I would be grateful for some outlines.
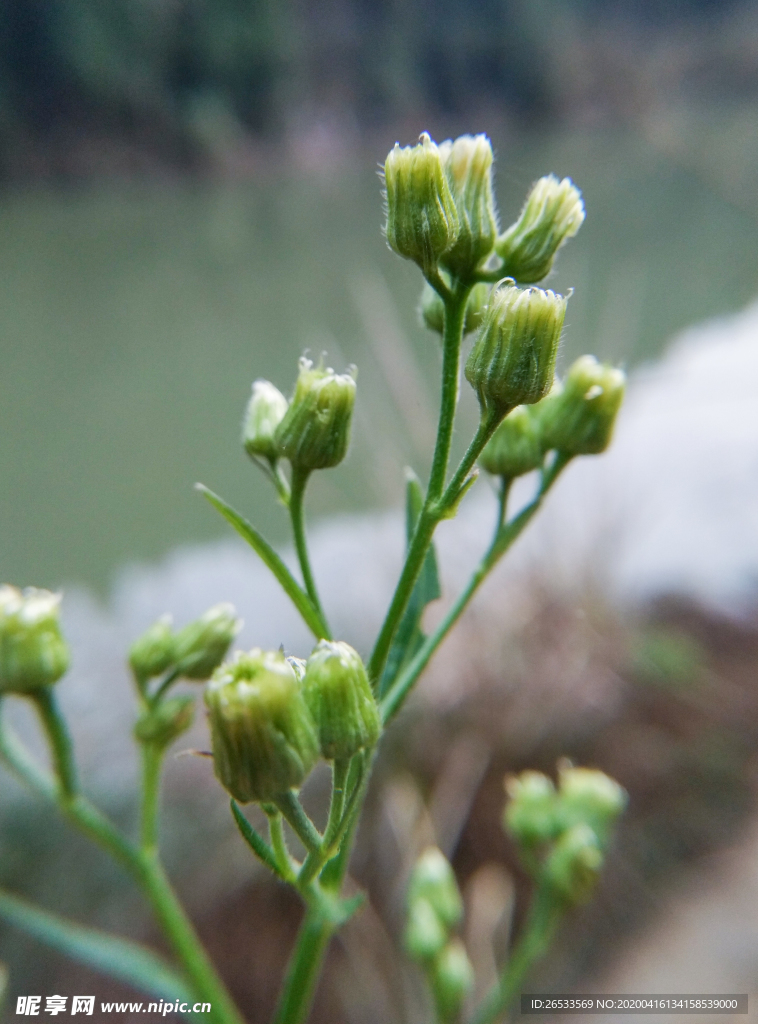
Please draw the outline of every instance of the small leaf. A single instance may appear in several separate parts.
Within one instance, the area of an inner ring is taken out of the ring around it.
[[[401,669],[417,652],[425,638],[420,626],[420,622],[427,605],[441,596],[435,548],[433,542],[429,548],[406,609],[396,631],[379,687],[379,697],[384,696]],[[406,498],[406,531],[409,544],[424,502],[423,490],[418,479],[411,469],[406,470],[407,483]]]
[[[293,880],[285,875],[278,864],[273,851],[244,816],[236,801],[232,798],[230,805],[235,821],[242,836],[257,857],[278,877],[287,883]]]
[[[275,550],[253,526],[221,498],[202,484],[196,484],[196,488],[213,505],[238,533],[256,552],[277,579],[317,639],[329,639],[329,632],[308,596],[294,578],[285,564]]]
[[[182,977],[155,952],[132,941],[74,923],[42,910],[0,889],[0,917],[50,946],[98,970],[168,1002],[178,1001],[193,1003],[195,996]]]

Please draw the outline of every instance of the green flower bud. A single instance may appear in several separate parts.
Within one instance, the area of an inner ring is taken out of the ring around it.
[[[421,294],[420,311],[421,317],[426,327],[442,335],[444,330],[444,304],[438,293],[426,282]],[[491,286],[483,282],[474,286],[469,296],[466,307],[464,322],[464,334],[468,334],[477,329],[481,326],[491,291]]]
[[[287,663],[291,666],[299,682],[303,682],[306,670],[306,660],[292,656],[287,656],[286,659]]]
[[[623,371],[598,362],[593,355],[585,355],[576,360],[569,370],[562,389],[547,398],[538,416],[544,450],[555,449],[572,456],[602,453],[610,443],[617,414],[624,396],[626,378]]]
[[[171,628],[171,616],[165,615],[148,628],[132,645],[129,652],[129,664],[137,680],[144,681],[163,674],[173,665],[175,657],[174,635]]]
[[[559,835],[563,827],[556,790],[552,780],[540,772],[527,770],[516,776],[511,776],[506,779],[506,789],[509,799],[504,812],[503,823],[504,828],[520,845],[528,848],[541,845],[554,839]]]
[[[504,418],[482,452],[479,461],[483,468],[493,475],[512,479],[530,472],[540,467],[544,456],[539,431],[531,412],[531,407],[522,405],[517,407]]]
[[[613,826],[625,807],[628,799],[625,791],[618,783],[600,770],[574,767],[569,764],[559,767],[559,799],[561,814],[566,827],[582,824],[590,825],[603,847],[607,844]]]
[[[213,672],[222,662],[232,642],[242,627],[242,620],[237,618],[233,604],[221,603],[209,609],[197,620],[187,625],[174,636],[174,663],[179,675],[189,679],[204,681],[210,677]]]
[[[134,733],[137,740],[142,744],[155,746],[162,749],[168,747],[173,741],[191,727],[194,717],[194,696],[183,695],[163,701],[141,715],[135,726]]]
[[[419,898],[413,901],[408,908],[408,915],[404,938],[405,947],[409,955],[415,960],[422,962],[428,962],[438,955],[444,947],[448,939],[448,932],[431,905],[426,899]]]
[[[441,1021],[450,1021],[457,1020],[464,1002],[474,983],[474,972],[462,941],[456,938],[450,941],[435,960],[430,975],[430,982],[437,1009],[438,1016]]]
[[[474,136],[464,135],[454,141],[448,140],[440,145],[439,150],[458,214],[459,230],[455,243],[443,254],[442,263],[457,276],[468,277],[492,254],[498,230],[492,184],[493,153],[490,141],[485,134]]]
[[[428,847],[417,860],[411,875],[408,892],[408,905],[410,909],[419,900],[425,900],[430,905],[440,921],[448,930],[456,926],[462,918],[463,906],[459,889],[452,867],[441,851],[435,847]]]
[[[457,238],[459,227],[458,214],[443,167],[439,149],[427,133],[422,133],[416,146],[401,148],[397,143],[386,159],[384,173],[386,205],[386,218],[385,234],[389,245],[399,256],[415,261],[426,274],[435,268],[441,255],[448,250]]]
[[[496,240],[495,249],[504,262],[503,273],[513,277],[520,283],[527,284],[541,281],[551,270],[556,253],[566,240],[576,235],[585,218],[584,205],[579,191],[567,177],[560,181],[553,175],[548,175],[538,180],[529,194],[518,221]]]
[[[370,687],[363,663],[357,652],[346,643],[320,640],[308,660],[303,685],[303,695],[316,724],[322,756],[327,760],[351,758],[358,750],[375,746],[381,731],[381,723],[376,701]]]
[[[318,759],[319,751],[315,725],[303,697],[301,686],[292,667],[281,652],[265,652],[256,648],[247,653],[239,652],[234,660],[218,668],[205,691],[205,701],[209,712],[215,773],[220,782],[238,802],[269,801],[293,788],[300,787]]]
[[[597,881],[603,860],[598,838],[592,829],[587,824],[578,824],[569,829],[561,835],[544,863],[542,877],[558,897],[570,905],[582,903],[588,900]]]
[[[288,406],[287,400],[275,386],[267,380],[259,379],[252,384],[252,393],[245,412],[242,431],[242,443],[251,458],[261,457],[273,462],[277,459],[278,454],[274,439],[277,427],[286,414]]]
[[[286,414],[277,429],[275,437],[277,450],[280,456],[289,459],[293,467],[309,471],[336,466],[344,459],[349,443],[351,419],[355,400],[356,388],[354,368],[346,374],[338,375],[332,369],[314,368],[311,361],[303,357],[300,361],[300,369],[294,395]]]
[[[498,411],[504,416],[518,405],[536,403],[549,391],[553,383],[555,363],[568,298],[536,288],[519,289],[506,282],[493,290],[481,327],[467,361],[465,371],[466,377],[477,393],[482,409]]]
[[[59,616],[60,595],[42,589],[28,588],[22,591],[8,584],[0,587],[0,696],[4,693],[28,694],[54,683],[68,670],[70,659],[69,649],[60,631]]]

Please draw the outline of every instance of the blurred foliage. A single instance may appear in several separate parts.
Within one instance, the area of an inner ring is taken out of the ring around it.
[[[665,102],[678,84],[684,92],[756,95],[756,19],[747,0],[713,4],[705,0],[638,0],[634,3],[603,4],[595,0],[371,0],[110,0],[46,0],[7,0],[0,8],[0,172],[6,176],[73,171],[60,154],[105,138],[136,147],[164,165],[192,167],[239,136],[267,142],[285,140],[302,121],[327,120],[356,135],[409,118],[453,117],[486,108],[513,122],[531,124],[608,112],[614,118],[644,115],[653,93]]]

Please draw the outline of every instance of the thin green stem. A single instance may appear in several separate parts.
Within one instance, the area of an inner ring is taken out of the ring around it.
[[[263,839],[243,814],[233,797],[229,802],[234,819],[243,838],[251,848],[254,853],[276,876],[289,883],[294,883],[294,876],[286,863],[282,865],[272,849]]]
[[[328,625],[320,601],[310,563],[305,529],[304,510],[304,497],[310,471],[293,466],[289,508],[295,544],[306,593],[328,631]],[[331,635],[327,632],[326,639],[330,639]]]
[[[332,935],[337,926],[335,922],[329,920],[314,906],[308,906],[300,929],[294,955],[290,961],[274,1018],[274,1024],[302,1024],[307,1018],[321,971],[323,959]]]
[[[538,889],[536,893],[521,937],[516,944],[508,963],[497,983],[474,1014],[472,1024],[493,1024],[502,1018],[514,1001],[529,970],[535,961],[544,955],[550,946],[564,911],[562,906],[556,903],[554,896],[543,889]]]
[[[172,889],[155,854],[136,849],[102,812],[80,794],[65,797],[52,778],[37,765],[14,734],[0,723],[0,757],[30,788],[48,801],[56,804],[68,820],[116,860],[142,889],[195,990],[201,1000],[211,1002],[213,1009],[213,1019],[221,1024],[242,1024],[241,1018],[199,941],[193,927]]]
[[[509,522],[502,524],[505,512],[510,483],[501,490],[498,524],[493,541],[472,575],[468,583],[432,634],[426,639],[414,657],[394,682],[380,704],[382,719],[385,725],[397,714],[418,678],[440,645],[469,603],[483,581],[523,531],[539,509],[546,495],[569,460],[559,455],[543,476],[540,488],[534,500]]]
[[[158,820],[161,772],[164,753],[164,749],[152,743],[143,743],[141,747],[141,768],[142,772],[141,783],[142,790],[141,799],[141,848],[143,852],[152,853],[158,848]]]
[[[388,610],[367,665],[368,675],[374,689],[378,686],[386,663],[395,633],[407,606],[437,525],[442,517],[439,500],[445,485],[459,390],[460,355],[466,304],[472,285],[459,283],[443,296],[445,303],[445,317],[443,339],[443,359],[439,423],[426,499],[407,550],[406,559]]]
[[[476,433],[463,456],[438,504],[438,513],[440,518],[447,516],[457,503],[475,463],[488,441],[503,418],[501,413],[491,411],[482,414]]]
[[[296,794],[292,789],[275,798],[274,803],[288,822],[309,853],[321,854],[323,848],[322,837],[305,811]]]
[[[286,873],[288,881],[294,884],[296,880],[295,867],[287,845],[283,827],[283,820],[281,812],[272,805],[265,805],[264,810],[268,818],[270,842],[276,859],[281,871]]]
[[[168,690],[179,677],[180,671],[173,668],[161,682],[153,694],[147,697],[149,707],[155,707]]]
[[[213,1018],[221,1024],[243,1024],[243,1020],[229,994],[204,949],[189,918],[179,902],[157,857],[143,852],[141,858],[143,887],[155,914],[198,995],[212,1005]]]
[[[78,789],[76,770],[71,739],[65,720],[61,713],[52,687],[44,687],[29,695],[35,707],[46,735],[51,751],[55,775],[58,781],[62,798],[67,801],[73,799]]]

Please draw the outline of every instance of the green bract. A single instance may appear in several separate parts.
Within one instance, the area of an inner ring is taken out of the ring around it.
[[[211,608],[198,619],[186,626],[174,636],[174,666],[178,674],[188,679],[203,681],[209,678],[213,672],[221,663],[234,639],[242,627],[242,620],[236,617],[234,606],[224,602]]]
[[[143,713],[135,725],[135,736],[141,743],[154,745],[160,748],[165,748],[175,739],[191,727],[194,717],[194,697],[185,695],[163,701]]]
[[[316,762],[319,752],[316,728],[303,696],[299,681],[282,653],[254,649],[247,653],[239,652],[232,662],[222,665],[214,674],[205,691],[205,702],[209,712],[215,773],[222,785],[241,803],[272,800],[291,789],[300,787]]]
[[[362,660],[356,651],[346,643],[322,640],[317,645],[308,660],[303,681],[303,694],[316,726],[322,756],[327,759],[350,758],[361,749],[374,747],[382,730],[377,704],[370,687]]]
[[[426,282],[421,294],[420,309],[421,317],[426,327],[440,334],[444,332],[444,304],[438,293]],[[466,306],[463,333],[468,334],[478,329],[482,322],[491,290],[491,286],[485,283],[479,283],[472,288]]]
[[[540,467],[544,456],[539,431],[529,406],[518,406],[505,417],[485,447],[479,459],[481,465],[489,473],[509,479],[515,478],[530,472]]]
[[[567,298],[536,288],[519,289],[508,282],[493,290],[482,324],[466,364],[465,376],[477,393],[482,408],[504,416],[518,405],[538,402],[550,389],[553,383],[556,358],[565,314]]]
[[[356,391],[354,372],[340,375],[329,368],[314,367],[310,360],[302,357],[294,395],[287,411],[276,431],[276,448],[279,456],[288,458],[294,468],[308,471],[336,466],[345,456],[349,445],[350,429]]]
[[[540,409],[539,420],[544,448],[557,450],[569,455],[600,454],[610,443],[617,414],[623,399],[626,379],[623,371],[598,362],[593,356],[585,355],[576,360],[569,370],[562,389],[547,398]]]
[[[556,253],[566,240],[576,235],[584,220],[585,214],[580,192],[567,177],[560,181],[553,175],[547,175],[536,182],[528,196],[518,221],[496,240],[495,249],[504,262],[502,271],[524,285],[541,281],[551,270]]]
[[[561,832],[562,826],[556,789],[551,779],[540,772],[528,770],[506,779],[505,785],[509,798],[504,812],[503,823],[505,828],[519,844],[528,847],[536,846],[555,839]]]
[[[454,141],[448,140],[440,145],[439,150],[458,215],[459,229],[455,242],[443,255],[441,261],[453,274],[467,278],[492,254],[498,229],[492,182],[493,155],[490,140],[484,135],[464,135]]]
[[[459,230],[458,213],[443,166],[439,149],[427,133],[422,133],[417,145],[401,148],[397,143],[386,159],[384,171],[386,206],[386,219],[385,234],[389,245],[399,256],[415,261],[426,274],[436,268],[439,258],[455,243]]]
[[[8,584],[0,587],[0,693],[31,693],[54,683],[68,670],[70,659],[69,649],[60,631],[59,610],[61,596],[42,589],[28,588],[22,591]]]
[[[275,386],[267,380],[260,379],[253,382],[251,395],[244,415],[242,433],[242,442],[250,458],[261,457],[273,462],[277,459],[278,454],[274,439],[276,430],[286,413],[288,406],[287,400]]]

